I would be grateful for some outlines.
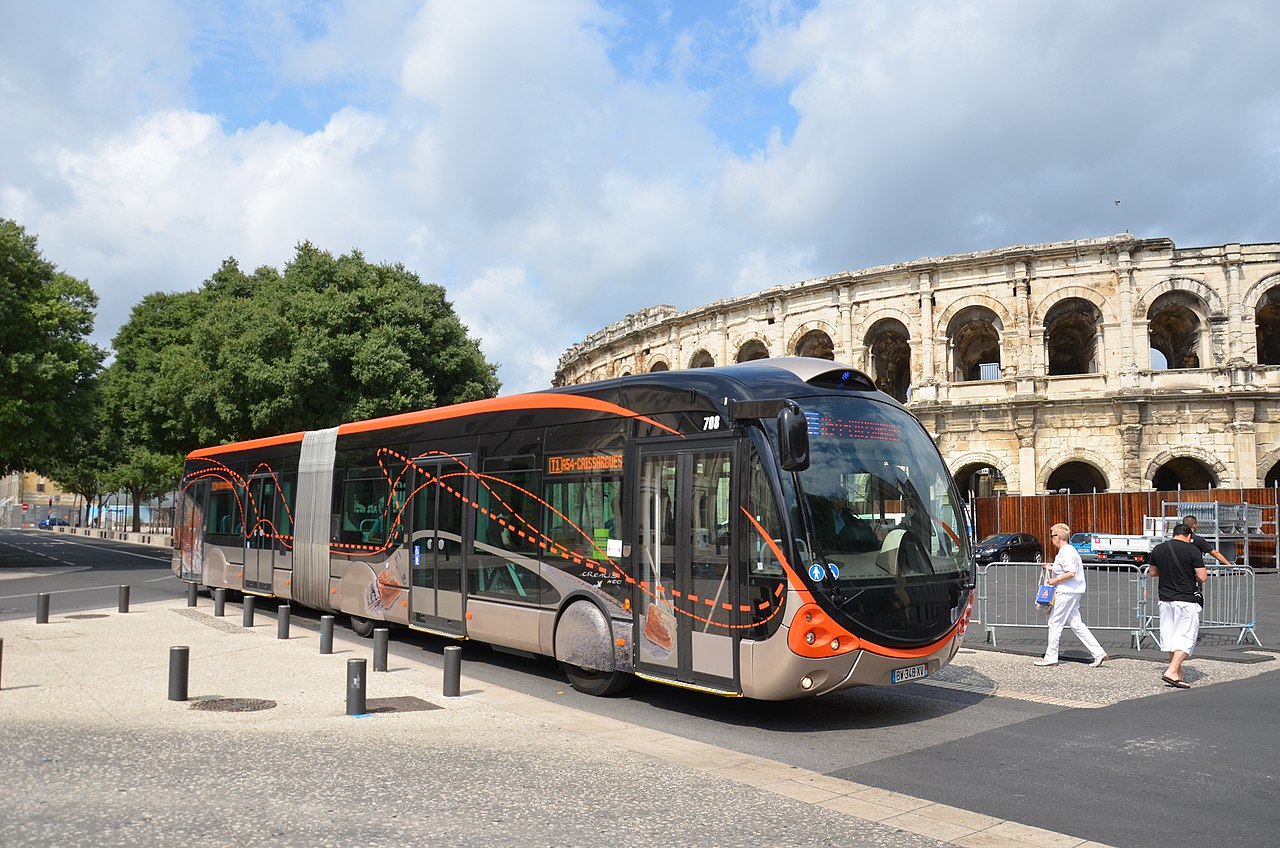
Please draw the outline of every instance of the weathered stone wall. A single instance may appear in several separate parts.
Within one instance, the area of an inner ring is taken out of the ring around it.
[[[653,370],[732,363],[754,348],[772,357],[818,350],[865,371],[887,389],[899,384],[908,406],[936,436],[945,457],[958,477],[986,465],[999,471],[1009,494],[1043,492],[1057,469],[1072,461],[1089,465],[1105,489],[1149,489],[1157,472],[1173,460],[1194,460],[1217,487],[1259,486],[1280,460],[1280,363],[1260,362],[1259,338],[1268,352],[1280,345],[1280,288],[1280,243],[1179,249],[1169,240],[1124,236],[1009,248],[896,264],[784,285],[682,312],[661,305],[627,316],[569,349],[560,359],[557,386]],[[1167,361],[1153,366],[1153,348]]]

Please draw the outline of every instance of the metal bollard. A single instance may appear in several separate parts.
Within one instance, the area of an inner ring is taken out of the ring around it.
[[[389,628],[376,628],[373,633],[374,639],[374,648],[373,671],[378,672],[387,672],[387,661],[389,632]]]
[[[168,701],[187,701],[188,695],[189,646],[174,646],[170,648],[169,663]]]
[[[461,659],[461,648],[457,646],[449,646],[444,649],[444,674],[443,697],[459,697],[460,693]]]
[[[256,596],[249,595],[245,595],[243,601],[242,625],[250,628],[254,626],[254,619],[256,603]]]
[[[323,615],[321,618],[321,627],[320,650],[320,654],[332,654],[333,650],[333,640],[335,616],[331,615]]]
[[[224,607],[225,605],[225,588],[213,588],[214,604],[214,613],[215,617],[223,617],[225,613]]]
[[[41,624],[48,623],[50,604],[50,595],[47,593],[38,593],[37,600],[36,623]]]
[[[188,607],[193,607],[197,606],[198,586],[194,583],[187,583],[187,603]]]
[[[129,613],[130,591],[130,585],[120,584],[118,592],[118,613]]]
[[[3,656],[3,644],[4,646],[3,638],[0,638],[0,689],[2,689],[2,678]]]
[[[287,604],[283,604],[278,607],[277,622],[277,638],[281,640],[285,640],[289,639],[290,624],[291,616],[291,607]]]
[[[347,659],[346,714],[350,716],[364,714],[366,710],[366,659]]]

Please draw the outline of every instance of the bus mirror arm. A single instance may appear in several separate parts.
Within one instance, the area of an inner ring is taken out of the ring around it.
[[[787,472],[799,472],[809,468],[809,444],[808,421],[795,402],[789,400],[777,414],[778,441],[781,467]]]

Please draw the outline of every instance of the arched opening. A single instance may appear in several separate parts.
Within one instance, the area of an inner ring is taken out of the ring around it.
[[[1001,378],[1000,334],[1003,328],[1000,319],[991,309],[979,306],[972,306],[961,310],[949,323],[947,333],[952,378],[956,381],[996,380]]]
[[[1051,473],[1046,484],[1046,489],[1050,492],[1067,492],[1075,494],[1107,491],[1107,481],[1101,471],[1091,464],[1083,461],[1069,461],[1060,466]]]
[[[1266,473],[1264,477],[1264,486],[1271,488],[1280,486],[1280,462],[1276,462]]]
[[[1007,493],[1007,482],[998,468],[988,464],[974,463],[959,468],[954,477],[962,500],[968,502],[976,498],[987,497]]]
[[[753,339],[746,342],[739,349],[735,361],[739,363],[769,358],[768,349],[762,341]]]
[[[911,371],[910,357],[911,351],[907,328],[897,319],[885,318],[875,323],[868,332],[865,341],[870,353],[871,375],[877,387],[903,404],[908,400]]]
[[[1269,289],[1260,300],[1255,312],[1255,318],[1258,360],[1258,365],[1280,365],[1280,284]]]
[[[649,373],[668,371],[669,367],[665,361],[657,360],[650,366]]]
[[[1101,370],[1099,366],[1098,335],[1102,316],[1094,304],[1081,298],[1068,298],[1055,304],[1045,316],[1045,340],[1047,369],[1050,376],[1097,373]]]
[[[1196,459],[1188,457],[1176,457],[1162,465],[1152,477],[1152,486],[1157,491],[1170,491],[1178,489],[1195,490],[1202,490],[1218,486],[1218,481],[1212,470]]]
[[[1180,291],[1173,291],[1160,295],[1148,310],[1149,342],[1152,352],[1152,369],[1158,370],[1159,360],[1154,354],[1159,353],[1168,369],[1201,368],[1201,318],[1203,307],[1201,301],[1192,293]]]
[[[690,358],[689,369],[699,368],[714,367],[715,363],[711,354],[704,349],[700,349]]]
[[[811,330],[803,335],[796,345],[795,355],[803,357],[811,357],[834,361],[834,346],[830,337],[823,330]]]

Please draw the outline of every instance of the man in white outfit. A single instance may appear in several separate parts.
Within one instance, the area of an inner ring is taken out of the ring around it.
[[[1068,626],[1092,656],[1091,667],[1100,667],[1108,657],[1105,651],[1082,620],[1079,611],[1080,601],[1086,589],[1084,568],[1080,555],[1068,541],[1071,534],[1069,526],[1060,523],[1050,527],[1050,542],[1058,550],[1052,563],[1045,563],[1043,567],[1049,572],[1046,584],[1055,587],[1054,600],[1048,621],[1048,643],[1044,657],[1034,662],[1035,666],[1053,666],[1058,663],[1060,638],[1064,627]]]

